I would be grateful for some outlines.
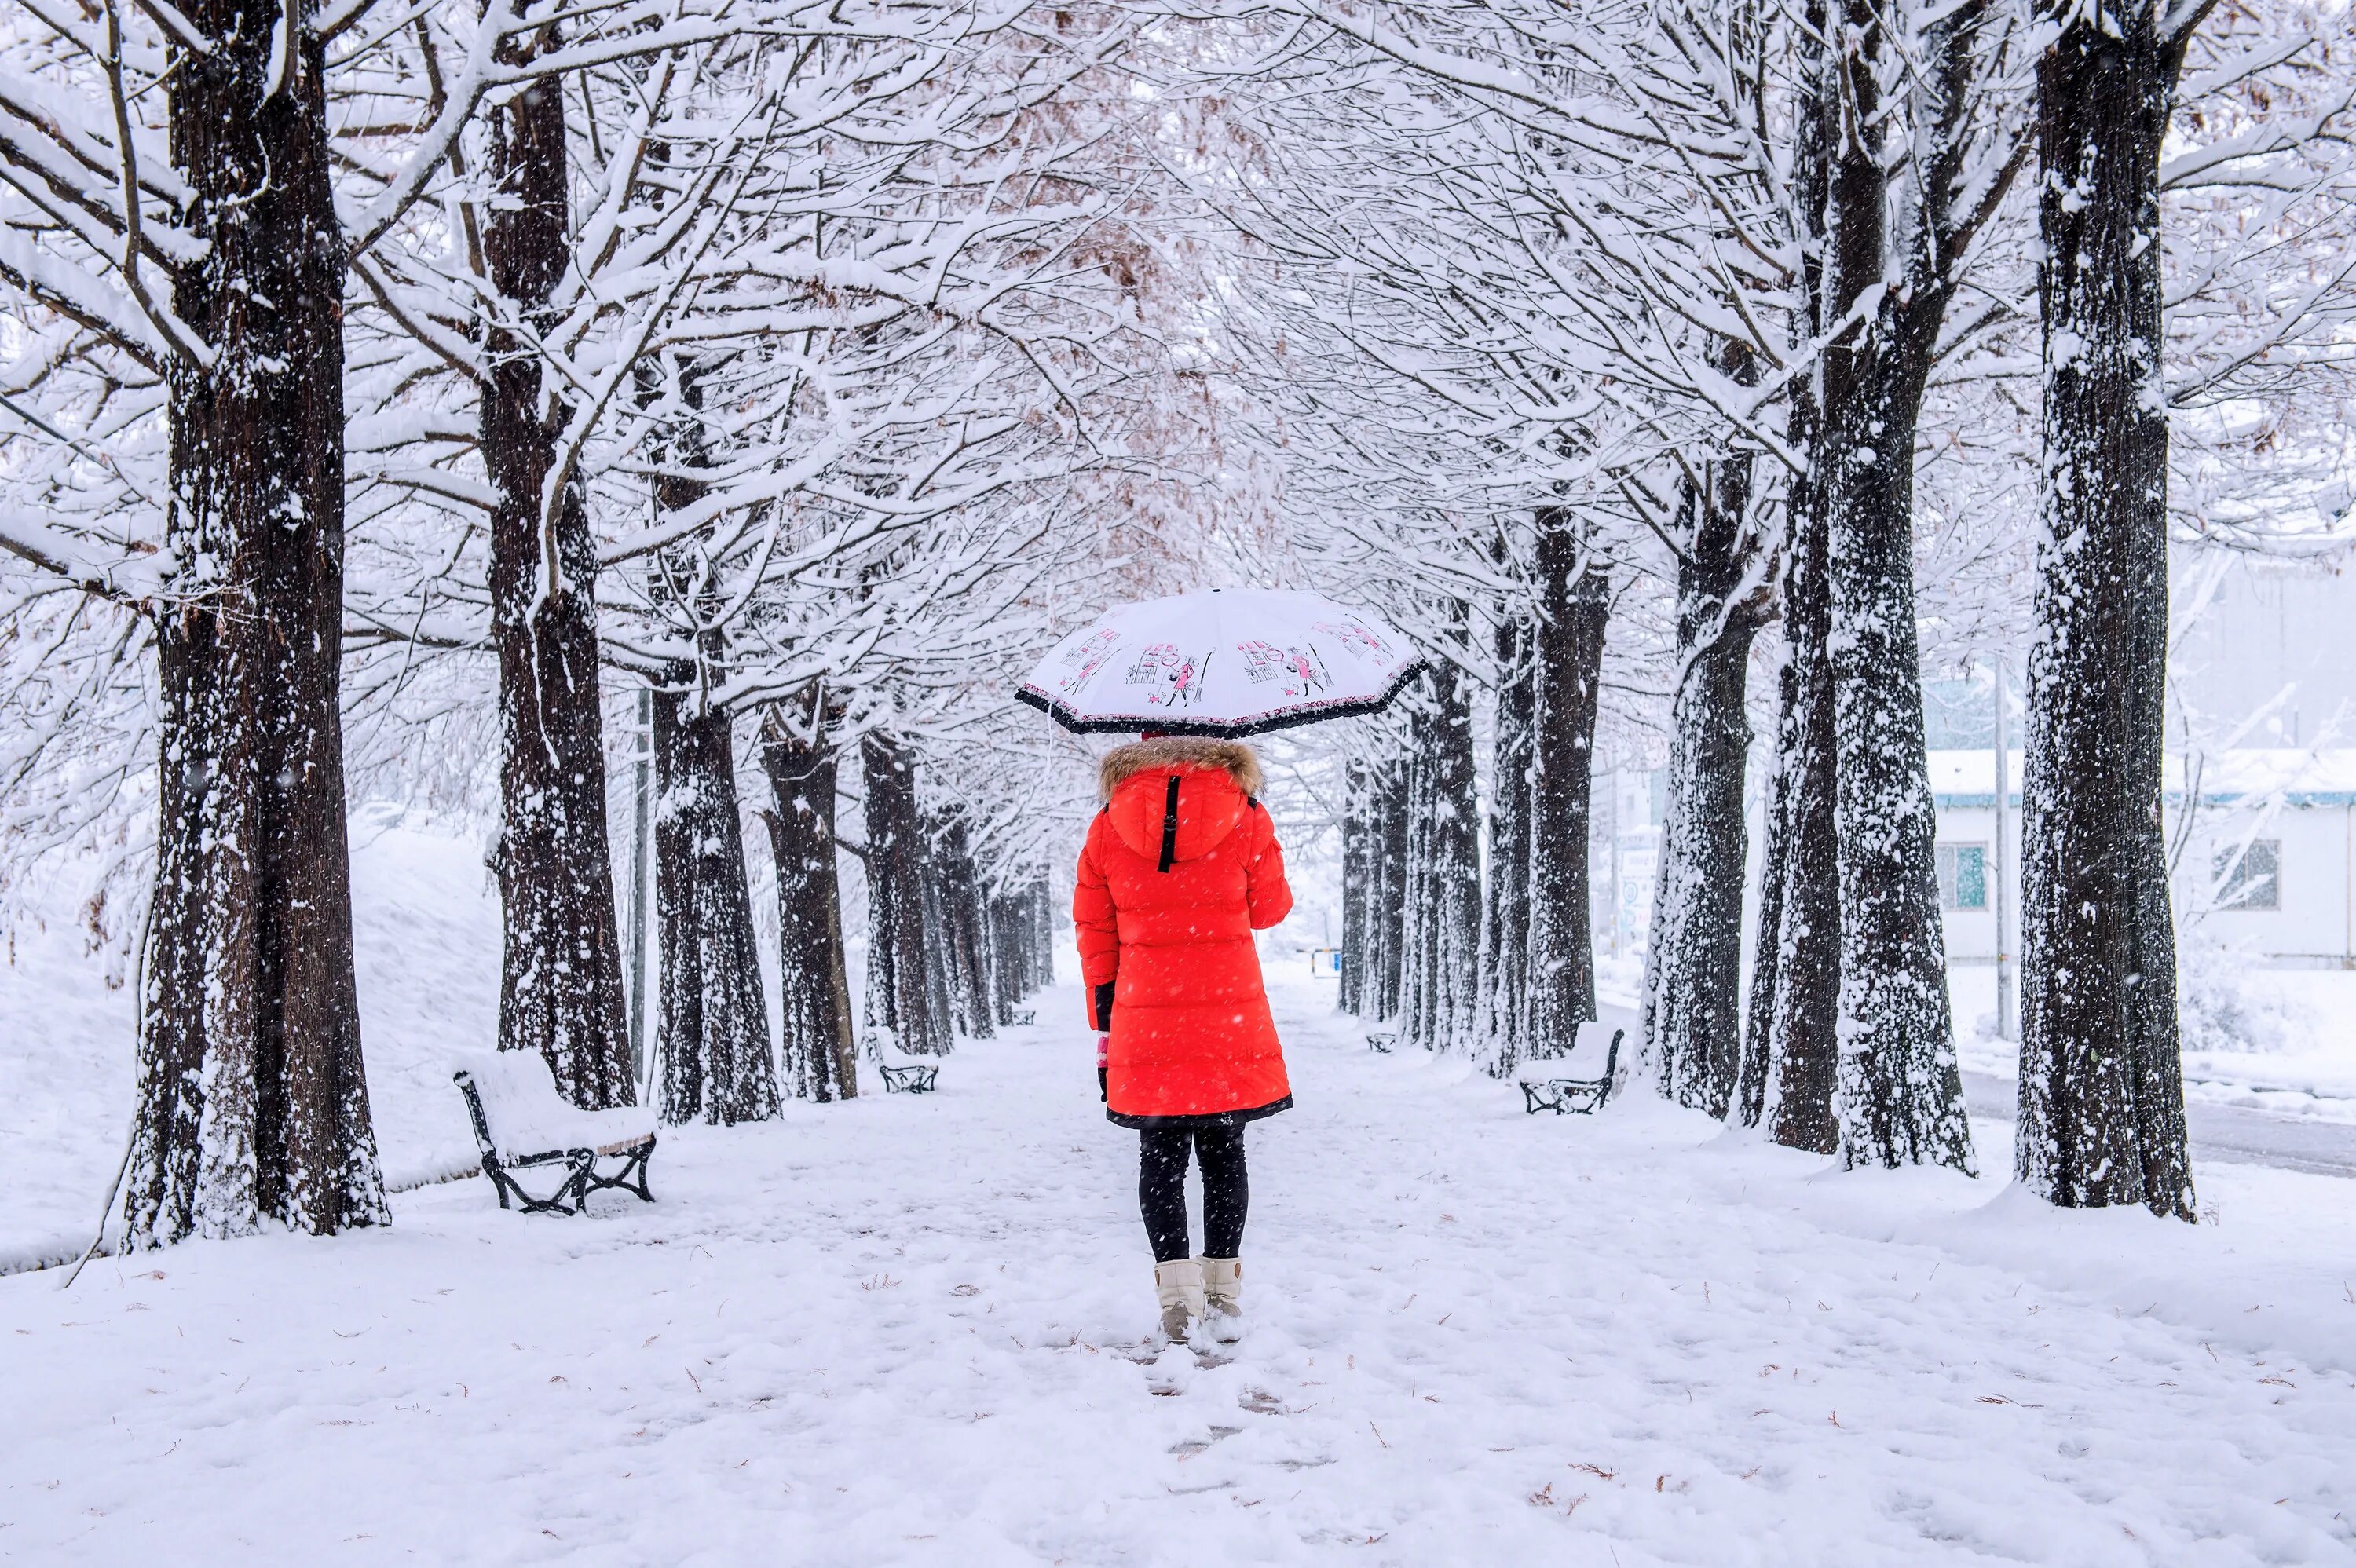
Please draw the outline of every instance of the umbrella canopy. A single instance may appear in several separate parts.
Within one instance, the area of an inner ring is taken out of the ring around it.
[[[1061,640],[1019,688],[1016,696],[1076,732],[1144,731],[1233,738],[1381,709],[1421,667],[1421,658],[1386,620],[1316,593],[1303,591],[1237,589],[1203,592],[1113,607]]]

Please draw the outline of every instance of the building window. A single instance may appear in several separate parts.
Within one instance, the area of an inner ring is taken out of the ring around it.
[[[2280,907],[2279,864],[2280,841],[2273,839],[2254,839],[2244,848],[2236,846],[2219,850],[2216,859],[2217,906],[2222,910],[2277,911]]]
[[[1987,866],[1987,846],[1979,844],[1940,844],[1935,847],[1941,909],[1951,911],[1986,911],[1988,906]]]

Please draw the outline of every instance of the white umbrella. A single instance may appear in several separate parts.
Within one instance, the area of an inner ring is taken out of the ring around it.
[[[1283,590],[1235,589],[1208,591],[1113,607],[1064,638],[1021,685],[1016,695],[1074,731],[1147,731],[1230,738],[1378,709],[1422,668],[1420,656],[1386,620],[1314,592]]]

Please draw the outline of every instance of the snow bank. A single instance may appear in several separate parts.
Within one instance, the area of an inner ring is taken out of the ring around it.
[[[450,1074],[453,1056],[493,1045],[502,951],[497,891],[474,839],[372,810],[356,813],[351,828],[358,983],[372,1107],[386,1178],[396,1188],[446,1179],[478,1168],[478,1161]],[[87,929],[70,917],[18,921],[0,976],[0,1273],[79,1254],[88,1243],[129,1128],[134,1076],[134,1005],[121,951],[95,950]]]

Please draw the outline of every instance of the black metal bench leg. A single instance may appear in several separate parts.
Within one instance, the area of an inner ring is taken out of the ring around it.
[[[590,1180],[590,1189],[617,1189],[632,1192],[647,1203],[655,1201],[649,1188],[649,1160],[656,1145],[650,1140],[647,1145],[626,1155],[625,1165],[610,1177],[597,1174],[593,1169]]]
[[[655,1145],[651,1143],[637,1152],[629,1167],[625,1169],[624,1175],[626,1179],[631,1168],[635,1168],[637,1175],[636,1182],[625,1184],[643,1201],[650,1203],[655,1201],[650,1190],[650,1157]]]
[[[567,1168],[566,1179],[546,1199],[536,1199],[503,1168],[494,1165],[487,1166],[487,1170],[493,1181],[503,1211],[509,1209],[510,1194],[522,1213],[578,1213],[585,1207],[585,1190],[581,1166],[576,1162]],[[568,1206],[568,1197],[573,1199],[573,1206]]]

